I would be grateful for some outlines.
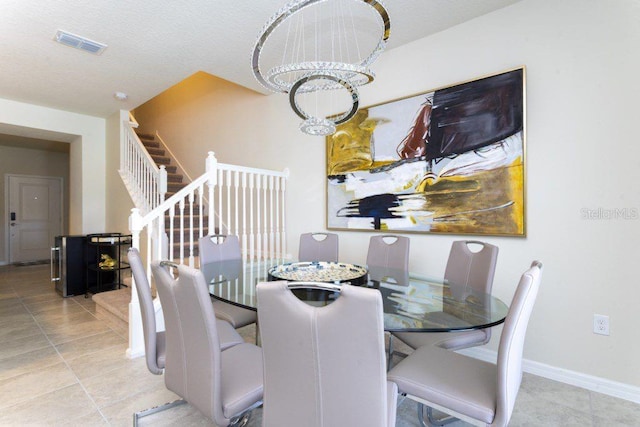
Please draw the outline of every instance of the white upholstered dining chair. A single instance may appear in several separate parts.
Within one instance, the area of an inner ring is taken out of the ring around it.
[[[134,280],[140,306],[143,329],[143,335],[145,346],[145,357],[148,370],[155,375],[160,375],[164,372],[166,356],[165,330],[157,331],[154,304],[150,286],[139,251],[135,248],[130,248],[127,255]],[[243,338],[237,333],[230,324],[222,320],[217,320],[217,326],[221,350],[225,349],[244,342]],[[152,408],[134,413],[133,420],[136,427],[140,418],[147,416],[183,403],[183,400],[177,400]]]
[[[205,264],[218,261],[241,259],[241,251],[238,237],[234,235],[208,235],[199,239],[198,244],[200,263],[201,268]],[[257,316],[255,311],[240,307],[212,298],[212,302],[214,306],[217,317],[228,322],[235,328],[239,328],[256,322]]]
[[[437,346],[422,346],[389,371],[388,378],[398,384],[399,392],[427,407],[427,416],[432,419],[432,409],[443,411],[458,418],[476,425],[505,427],[510,420],[522,377],[522,355],[527,326],[537,295],[541,279],[542,264],[535,260],[529,269],[522,275],[516,290],[503,326],[499,344],[497,365],[449,351]],[[423,409],[420,405],[418,414],[423,425]]]
[[[410,242],[409,238],[403,236],[389,235],[380,235],[378,236],[371,236],[369,244],[366,263],[369,268],[374,267],[381,267],[400,270],[404,271],[408,271],[409,255]]]
[[[315,232],[313,233],[304,233],[300,235],[299,251],[298,256],[298,260],[304,262],[317,261],[338,262],[339,242],[338,235],[334,233],[325,233]]]
[[[330,427],[334,426],[371,427],[395,426],[397,391],[396,385],[387,381],[386,370],[382,298],[377,290],[343,284],[338,298],[328,305],[321,307],[311,306],[298,299],[289,286],[301,289],[316,288],[340,289],[337,285],[304,283],[264,282],[257,285],[258,311],[265,372],[263,422],[264,427]]]
[[[452,243],[444,275],[445,282],[464,287],[468,287],[478,292],[487,294],[491,293],[499,248],[493,245],[484,242],[472,240],[460,240]],[[491,337],[491,328],[472,330],[473,331],[438,333],[406,332],[391,332],[389,348],[389,357],[393,352],[393,336],[398,338],[409,346],[414,349],[427,345],[435,345],[448,350],[458,350],[488,343]],[[479,248],[479,250],[471,250],[474,246]]]
[[[219,427],[243,425],[252,410],[261,403],[263,392],[263,362],[261,349],[253,344],[241,343],[223,351],[220,347],[219,337],[214,309],[209,296],[207,284],[201,271],[186,266],[165,262],[153,262],[152,269],[163,308],[166,331],[166,362],[164,378],[166,387],[178,395],[209,418]],[[178,276],[175,280],[166,268],[167,264],[177,269]]]

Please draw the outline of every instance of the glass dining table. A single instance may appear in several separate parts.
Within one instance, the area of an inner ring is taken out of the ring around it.
[[[202,265],[201,269],[208,284],[210,294],[217,299],[248,309],[257,310],[256,285],[260,282],[279,280],[302,282],[323,282],[333,284],[321,289],[291,289],[300,299],[312,305],[319,306],[329,304],[338,297],[341,284],[345,283],[377,289],[382,294],[385,330],[392,332],[446,332],[479,329],[495,326],[504,322],[508,309],[507,305],[499,299],[489,294],[479,293],[469,287],[404,271],[384,268],[366,267],[344,263],[296,263],[289,260],[265,260],[255,261],[238,259],[214,262]]]

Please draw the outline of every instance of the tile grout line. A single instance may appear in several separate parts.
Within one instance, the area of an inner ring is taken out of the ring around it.
[[[591,417],[591,424],[592,426],[596,426],[596,417],[594,411],[593,404],[594,406],[593,397],[593,392],[589,391],[588,393],[589,399],[589,413]]]
[[[64,364],[69,370],[91,402],[102,418],[106,422],[109,424],[109,422],[94,399],[89,393],[80,379],[73,370],[70,366],[67,361],[59,351],[55,344],[51,340],[36,317],[33,314],[26,304],[22,301],[22,296],[20,296],[20,302],[29,313],[32,317],[36,324],[43,334],[56,353],[62,360]],[[85,307],[75,301],[73,302],[81,306],[88,312],[93,316]],[[58,389],[59,391],[65,387]]]

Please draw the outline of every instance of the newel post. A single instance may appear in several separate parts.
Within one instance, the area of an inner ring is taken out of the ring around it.
[[[129,229],[132,235],[132,247],[138,249],[139,249],[140,245],[140,239],[139,237],[143,227],[142,224],[142,217],[138,208],[133,208],[129,217]]]
[[[162,164],[159,168],[159,177],[158,190],[160,198],[160,204],[164,202],[167,191],[168,190],[167,185],[168,180],[167,175],[166,166]]]
[[[209,151],[206,160],[206,172],[208,175],[208,186],[212,186],[217,184],[217,160],[213,151]]]

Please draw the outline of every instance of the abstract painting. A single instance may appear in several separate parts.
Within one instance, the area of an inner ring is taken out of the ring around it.
[[[525,126],[525,69],[521,67],[516,69],[381,104],[360,109],[351,120],[338,126],[335,134],[327,136],[327,225],[329,229],[525,236],[524,180]]]

